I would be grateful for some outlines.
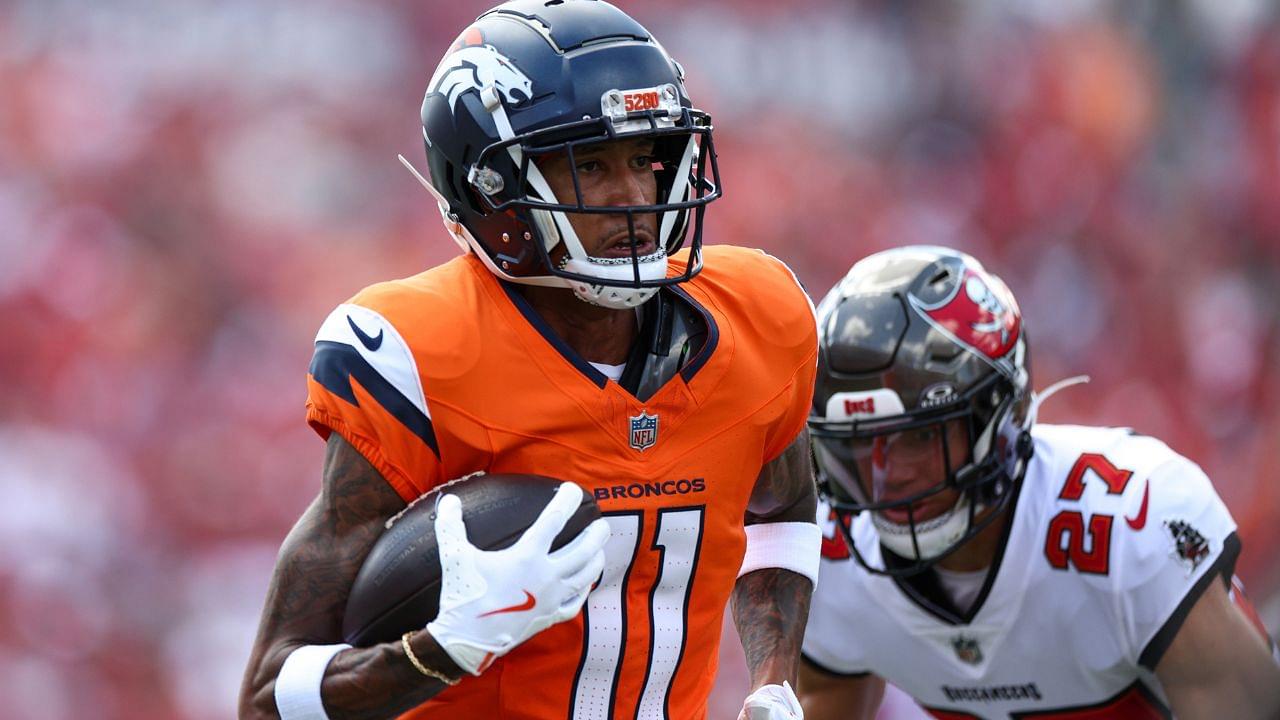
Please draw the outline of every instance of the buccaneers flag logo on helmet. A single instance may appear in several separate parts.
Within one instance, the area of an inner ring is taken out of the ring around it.
[[[937,303],[928,304],[913,295],[908,296],[912,305],[932,325],[966,348],[993,361],[1003,358],[1016,346],[1020,332],[1020,314],[1012,294],[1000,280],[973,268],[966,268],[961,279],[947,296]]]

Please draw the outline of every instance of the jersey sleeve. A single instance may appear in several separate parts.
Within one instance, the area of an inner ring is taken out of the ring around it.
[[[870,672],[870,662],[851,626],[851,614],[857,607],[849,602],[851,597],[862,597],[848,591],[849,574],[853,570],[851,562],[823,557],[820,563],[818,581],[813,592],[802,649],[802,657],[807,663],[826,674],[842,676],[861,676]]]
[[[335,431],[368,460],[407,502],[442,481],[438,445],[415,357],[402,335],[381,313],[358,304],[346,303],[334,310],[323,323],[317,335],[308,377],[307,422],[325,440]]]
[[[1194,605],[1211,582],[1230,583],[1240,548],[1234,520],[1199,466],[1177,455],[1151,471],[1143,490],[1126,497],[1124,519],[1117,518],[1120,540],[1117,573],[1119,613],[1133,661],[1153,671]]]
[[[777,274],[779,294],[769,300],[782,310],[782,322],[800,329],[798,344],[789,348],[786,356],[792,364],[790,368],[792,376],[784,392],[786,407],[779,422],[774,425],[767,439],[765,461],[769,462],[778,457],[795,439],[806,426],[812,403],[817,366],[817,331],[815,310],[811,300],[802,285],[788,266],[780,260],[762,252],[773,272]]]

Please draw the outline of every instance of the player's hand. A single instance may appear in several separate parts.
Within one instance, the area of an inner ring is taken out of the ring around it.
[[[481,551],[467,540],[459,498],[445,493],[438,502],[435,526],[442,570],[439,616],[425,627],[459,667],[478,676],[496,659],[547,627],[578,615],[592,586],[602,573],[605,561],[603,548],[611,533],[606,521],[598,518],[569,543],[553,553],[550,545],[580,504],[583,491],[573,483],[563,483],[543,512],[512,547],[496,551]]]
[[[771,684],[760,687],[746,698],[739,720],[803,720],[803,711],[797,698],[788,682],[784,681],[782,685]]]

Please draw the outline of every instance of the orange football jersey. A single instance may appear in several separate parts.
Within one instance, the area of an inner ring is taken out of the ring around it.
[[[722,616],[744,554],[743,515],[760,468],[780,454],[805,426],[812,396],[817,346],[812,306],[788,268],[763,252],[722,246],[705,248],[705,269],[673,291],[703,315],[709,330],[701,350],[645,403],[608,379],[553,335],[516,289],[499,281],[473,255],[464,256],[413,277],[371,286],[334,311],[320,329],[309,377],[308,420],[323,438],[336,430],[371,462],[407,502],[447,480],[478,471],[540,474],[575,481],[594,496],[612,526],[604,575],[579,617],[537,634],[478,677],[469,677],[403,717],[519,719],[702,718],[715,674]],[[672,257],[670,272],[681,272],[688,256]]]

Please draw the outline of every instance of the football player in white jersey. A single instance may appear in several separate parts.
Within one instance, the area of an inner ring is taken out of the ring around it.
[[[1280,718],[1280,668],[1272,645],[1232,577],[1240,546],[1230,514],[1199,467],[1155,439],[1124,429],[1034,424],[1039,399],[1030,389],[1027,343],[1019,309],[1007,287],[970,256],[940,247],[906,247],[875,254],[856,264],[818,307],[821,345],[811,433],[832,520],[803,647],[800,696],[808,720],[873,718],[889,680],[938,718]]]

